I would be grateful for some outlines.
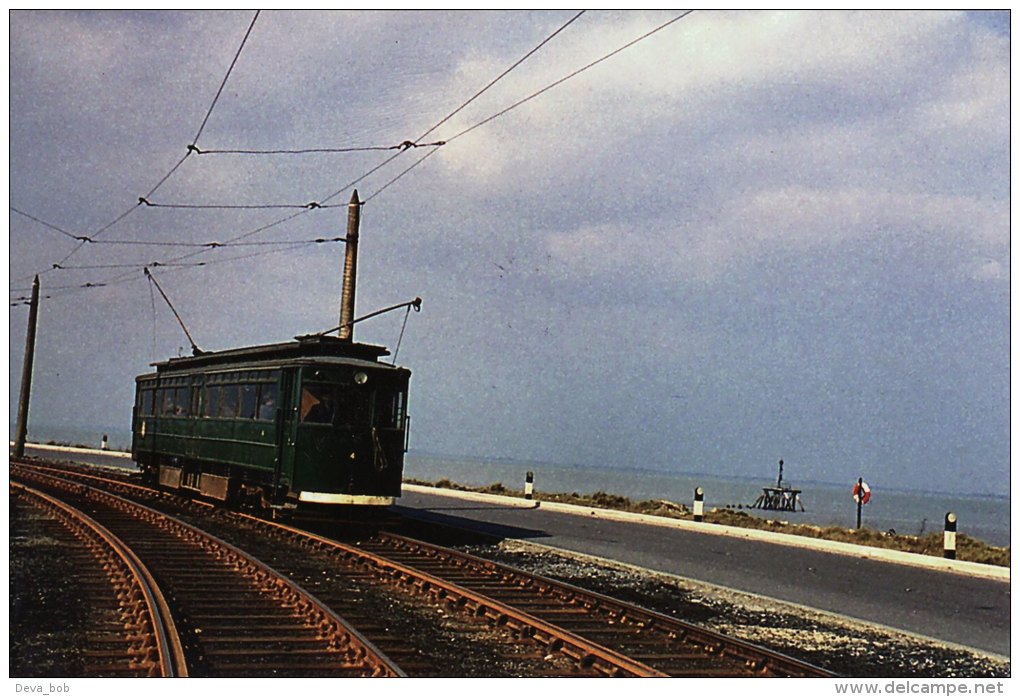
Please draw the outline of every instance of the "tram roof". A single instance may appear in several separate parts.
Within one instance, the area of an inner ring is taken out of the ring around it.
[[[173,358],[152,364],[159,372],[211,367],[254,362],[273,361],[285,361],[314,358],[344,358],[375,362],[381,357],[390,354],[387,348],[381,346],[351,342],[330,336],[309,335],[297,337],[294,341],[201,353],[197,355]]]

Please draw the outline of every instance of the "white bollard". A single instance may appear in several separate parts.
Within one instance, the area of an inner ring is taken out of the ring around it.
[[[956,514],[950,512],[945,515],[944,538],[944,558],[949,559],[956,559],[956,542],[957,520]]]
[[[526,479],[524,491],[525,493],[525,499],[530,500],[533,498],[534,479],[534,473],[529,470],[526,474]]]
[[[704,491],[701,487],[697,487],[694,493],[693,518],[695,522],[702,522],[703,518],[704,504]]]
[[[101,443],[101,450],[108,450],[109,448],[108,442],[108,438],[107,434],[103,434],[102,436]]]

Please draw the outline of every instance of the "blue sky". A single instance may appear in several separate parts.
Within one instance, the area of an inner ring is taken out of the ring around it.
[[[864,474],[874,486],[1006,494],[1009,486],[1009,16],[951,12],[697,12],[445,146],[393,185],[382,188],[425,151],[409,151],[356,185],[364,199],[357,314],[421,295],[424,309],[409,320],[398,361],[412,369],[413,447],[430,452],[771,477],[780,456],[801,479],[852,481]],[[101,235],[104,240],[199,243],[233,238],[290,215],[294,210],[191,210],[132,207],[186,154],[252,18],[248,12],[13,12],[10,16],[10,206],[75,235],[92,235],[129,209],[133,212]],[[196,144],[203,149],[281,149],[392,145],[421,135],[572,17],[574,12],[263,12]],[[32,423],[128,428],[134,375],[189,346],[162,300],[153,301],[140,267],[181,254],[181,248],[92,243],[52,270],[76,245],[66,236],[13,211],[10,216],[10,298],[24,297],[32,273],[45,270]],[[255,247],[207,251],[203,267],[166,267],[155,272],[201,347],[210,350],[277,341],[336,325],[342,246],[310,245],[291,251],[232,259],[273,249]],[[350,182],[385,160],[388,152],[294,156],[191,156],[151,198],[157,203],[254,205],[347,202]],[[671,19],[671,13],[589,11],[427,139],[447,139]],[[317,209],[251,236],[250,241],[304,240],[344,234],[345,210]],[[10,307],[10,410],[16,409],[27,307]],[[400,316],[359,324],[357,339],[393,346],[400,334]]]

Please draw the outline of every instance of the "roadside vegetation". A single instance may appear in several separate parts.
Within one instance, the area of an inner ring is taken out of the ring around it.
[[[80,449],[97,449],[97,446],[80,443],[74,443],[50,440],[44,445]]]
[[[763,530],[939,557],[943,556],[943,537],[940,531],[921,536],[883,532],[864,527],[858,530],[834,526],[824,527],[767,519],[739,510],[715,508],[704,512],[705,523]],[[622,511],[679,519],[691,519],[693,514],[687,505],[664,500],[650,500],[634,501],[627,497],[599,491],[591,494],[534,492],[535,500]],[[1010,567],[1010,548],[993,546],[962,533],[957,535],[957,560]],[[500,482],[482,487],[470,487],[443,479],[435,482],[407,479],[406,483],[439,488],[524,498],[519,488],[511,489]]]
[[[715,508],[705,512],[704,519],[706,523],[763,530],[939,557],[943,556],[943,537],[940,531],[920,536],[879,531],[865,527],[859,530],[834,526],[824,527],[768,519],[730,508]],[[534,492],[535,500],[637,513],[677,519],[691,519],[693,514],[687,505],[666,500],[648,500],[634,501],[627,497],[598,491],[591,494]],[[957,536],[957,560],[1010,567],[1010,547],[996,547],[960,532]],[[499,482],[481,487],[472,487],[456,483],[444,478],[434,482],[405,478],[406,483],[441,488],[523,498],[520,488],[510,488]],[[50,440],[47,444],[86,449],[95,447]]]

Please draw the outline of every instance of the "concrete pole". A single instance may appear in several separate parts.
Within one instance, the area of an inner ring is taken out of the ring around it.
[[[15,442],[15,457],[24,457],[25,442],[27,437],[27,422],[30,397],[38,311],[40,285],[38,275],[36,275],[33,282],[28,322],[21,388],[20,393]]]
[[[349,342],[353,342],[353,327],[355,304],[355,296],[357,265],[357,252],[359,237],[361,203],[358,197],[358,191],[354,190],[348,208],[348,223],[346,239],[346,251],[342,282],[342,294],[341,298],[339,338]]]

